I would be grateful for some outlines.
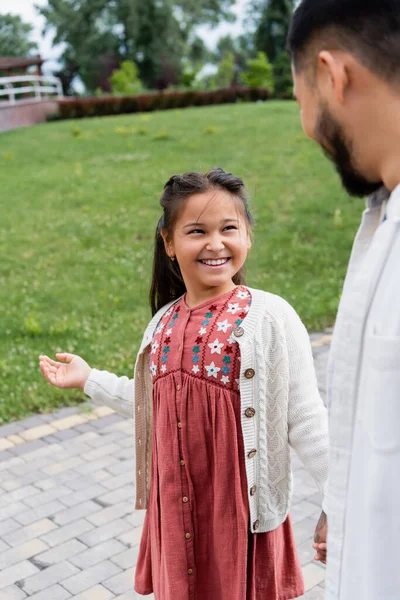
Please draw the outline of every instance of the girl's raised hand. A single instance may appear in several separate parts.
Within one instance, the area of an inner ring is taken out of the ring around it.
[[[63,362],[57,362],[45,355],[40,355],[39,358],[41,371],[46,380],[55,387],[64,388],[76,388],[83,389],[90,373],[92,369],[86,362],[86,361],[79,356],[67,353],[57,353],[56,358]]]

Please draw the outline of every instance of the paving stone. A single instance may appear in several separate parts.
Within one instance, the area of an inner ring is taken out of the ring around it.
[[[66,600],[72,598],[71,594],[60,585],[56,584],[48,588],[33,595],[30,595],[29,598],[31,600]]]
[[[123,533],[130,529],[130,525],[122,519],[118,519],[100,527],[96,528],[91,524],[92,529],[83,535],[79,535],[78,539],[86,545],[91,547],[104,541],[108,540],[112,538],[116,538]]]
[[[84,463],[83,459],[78,456],[73,456],[72,458],[59,462],[54,463],[42,469],[45,474],[51,476],[58,474],[62,472],[70,469],[74,469]]]
[[[91,423],[94,428],[99,429],[107,427],[112,424],[113,424],[117,423],[125,418],[121,416],[116,414],[115,414],[102,418],[101,418],[96,421],[92,421]]]
[[[77,596],[73,596],[75,600],[109,600],[115,598],[114,594],[105,588],[101,585],[97,585],[83,592]]]
[[[293,526],[293,530],[296,542],[296,544],[300,545],[306,540],[313,537],[317,523],[318,522],[314,519],[307,518],[297,523]]]
[[[23,486],[11,492],[6,494],[1,494],[0,499],[0,508],[4,507],[11,503],[18,501],[22,501],[23,500],[25,504],[28,497],[33,495],[38,494],[39,490],[35,487],[31,485]]]
[[[27,560],[25,560],[11,566],[5,569],[0,572],[0,590],[4,590],[4,588],[8,587],[21,580],[32,576],[38,572],[38,569],[32,563]]]
[[[8,449],[13,447],[15,445],[7,439],[5,438],[0,438],[0,451],[8,450]]]
[[[22,422],[14,422],[0,427],[0,438],[4,438],[14,434],[19,434],[22,430],[23,432],[24,428],[22,424]]]
[[[103,580],[103,586],[111,590],[115,594],[121,594],[131,590],[131,593],[133,593],[133,571],[123,571],[118,574],[113,576],[109,579]]]
[[[17,456],[23,455],[32,452],[41,448],[46,448],[47,444],[38,438],[37,440],[25,442],[25,443],[13,446],[10,450],[11,453]]]
[[[12,518],[7,519],[0,522],[0,537],[1,539],[4,535],[21,527],[19,523]]]
[[[34,539],[0,553],[0,571],[13,565],[28,559],[48,549],[48,547],[42,540]]]
[[[65,486],[58,486],[45,491],[37,490],[36,494],[24,499],[24,504],[28,505],[31,508],[35,508],[41,506],[50,502],[54,500],[61,499],[64,505],[64,497],[71,494],[71,490]]]
[[[61,431],[56,431],[58,432],[52,435],[48,436],[47,437],[43,439],[48,443],[55,443],[62,442],[64,441],[73,439],[79,436],[79,432],[74,429],[68,429]]]
[[[62,453],[63,447],[60,443],[45,443],[36,450],[28,452],[30,453],[23,457],[26,462],[36,464],[37,459],[44,456],[48,456],[56,461],[58,456]],[[34,442],[25,442],[24,446]],[[42,442],[42,440],[37,440],[37,442]]]
[[[321,583],[325,578],[325,569],[321,567],[316,564],[311,563],[303,566],[303,573],[305,585],[305,590],[308,591]]]
[[[9,545],[13,547],[42,536],[45,536],[57,527],[50,519],[43,519],[28,526],[22,527],[4,535],[3,538]],[[45,540],[44,538],[44,543],[49,543]]]
[[[325,595],[324,590],[324,589],[319,586],[318,586],[309,591],[303,596],[304,600],[324,600]]]
[[[78,406],[74,406],[72,407],[68,407],[62,408],[58,410],[52,415],[53,419],[51,420],[57,420],[80,413],[82,409]]]
[[[98,527],[103,525],[118,518],[123,517],[131,513],[132,509],[132,502],[122,502],[122,503],[110,506],[99,511],[94,514],[87,516],[87,520],[88,520]]]
[[[106,479],[108,479],[112,476],[105,470],[101,469],[92,473],[88,473],[87,475],[83,476],[79,473],[75,479],[68,482],[68,486],[74,491],[81,491],[91,486],[97,482],[102,482]]]
[[[117,444],[113,443],[112,444],[101,446],[97,448],[93,448],[89,451],[83,454],[82,453],[82,458],[86,461],[92,462],[104,456],[110,456],[117,452],[121,450]]]
[[[95,448],[108,445],[114,442],[118,444],[121,438],[121,431],[112,431],[108,433],[103,430],[98,430],[100,431],[96,431],[96,437],[92,439],[87,442],[91,447]]]
[[[79,519],[77,521],[59,528],[53,523],[52,524],[55,530],[45,534],[41,537],[49,546],[53,547],[74,538],[77,538],[85,544],[85,541],[80,539],[81,536],[93,529],[93,525],[84,519]]]
[[[23,460],[19,457],[14,457],[7,460],[0,462],[0,472],[8,470],[12,470],[15,467],[25,464]]]
[[[134,548],[130,548],[110,558],[110,560],[123,570],[132,569],[135,567],[137,555]]]
[[[21,502],[16,502],[12,504],[8,504],[2,507],[0,507],[0,521],[2,521],[9,518],[10,517],[15,517],[16,514],[24,512],[26,509],[26,505],[25,505]]]
[[[62,505],[63,511],[57,513],[54,519],[55,523],[61,526],[66,525],[78,519],[86,517],[89,522],[94,522],[91,520],[96,512],[102,512],[100,505],[90,500],[89,500],[77,506],[73,506],[72,508],[65,509],[65,506]]]
[[[24,460],[19,464],[11,467],[11,472],[19,478],[22,479],[22,477],[26,475],[28,477],[31,475],[32,471],[36,471],[41,470],[49,465],[51,465],[54,459],[53,457],[46,456],[36,459],[33,466],[29,461]],[[15,460],[21,460],[21,457],[16,457]],[[43,477],[43,472],[40,476]],[[32,480],[29,481],[32,482]]]
[[[126,546],[117,540],[115,539],[111,539],[87,549],[71,559],[71,562],[80,569],[84,570],[106,559],[110,559],[114,556],[121,553],[126,550]]]
[[[39,563],[44,566],[49,566],[68,559],[74,565],[80,567],[74,563],[72,559],[77,555],[79,555],[85,551],[87,547],[76,539],[72,539],[59,545],[36,556],[36,563]]]
[[[107,504],[117,504],[129,498],[131,507],[132,507],[135,494],[135,489],[134,485],[128,485],[123,487],[116,490],[111,491],[98,496],[98,500]]]
[[[67,561],[64,560],[41,571],[27,578],[23,577],[24,581],[20,584],[22,588],[29,596],[55,585],[58,583],[62,583],[69,578],[79,573],[79,569]]]
[[[61,501],[68,507],[72,507],[91,499],[96,498],[100,499],[101,497],[106,491],[104,487],[97,483],[88,486],[82,490],[76,492],[72,492],[69,489],[69,493],[63,497]]]
[[[66,507],[61,503],[57,499],[46,504],[38,506],[32,509],[26,510],[25,504],[25,511],[14,515],[15,520],[22,524],[21,525],[25,526],[38,521],[44,517],[51,518],[55,515],[57,515],[63,511]]]
[[[82,465],[77,469],[81,475],[86,475],[92,472],[106,469],[110,465],[116,463],[118,459],[113,456],[106,456],[94,461],[86,463]]]
[[[130,528],[129,531],[125,532],[117,537],[117,539],[127,546],[131,546],[134,547],[139,546],[141,540],[142,534],[142,527],[136,527],[134,528]]]
[[[28,597],[27,596],[20,588],[15,585],[12,585],[0,591],[0,600],[23,600]]]
[[[131,459],[118,461],[117,463],[110,466],[106,469],[113,475],[116,476],[125,473],[130,473],[132,477],[133,482],[135,475],[135,471],[134,464],[132,456]]]
[[[110,490],[114,490],[125,486],[133,483],[135,478],[135,474],[128,471],[128,472],[122,474],[114,477],[109,478],[103,481],[102,485]]]
[[[63,585],[71,594],[75,595],[84,591],[111,578],[120,572],[120,569],[110,561],[106,560],[91,567],[63,581]]]
[[[27,429],[19,433],[22,438],[28,441],[32,441],[55,433],[55,428],[48,424],[41,424],[41,425]]]

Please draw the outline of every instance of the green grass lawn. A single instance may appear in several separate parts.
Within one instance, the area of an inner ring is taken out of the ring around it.
[[[56,390],[44,382],[38,369],[37,354],[64,350],[80,354],[93,366],[132,376],[135,353],[149,316],[147,298],[152,256],[153,233],[160,214],[159,197],[165,182],[172,174],[218,166],[243,177],[249,188],[256,222],[255,241],[248,263],[249,284],[281,295],[294,305],[309,330],[316,330],[333,324],[351,246],[364,202],[347,198],[335,173],[316,145],[306,139],[301,130],[298,108],[294,102],[270,102],[262,104],[243,104],[65,122],[51,123],[0,135],[1,264],[0,269],[0,421],[7,422],[34,412],[43,412],[84,399],[82,393]]]

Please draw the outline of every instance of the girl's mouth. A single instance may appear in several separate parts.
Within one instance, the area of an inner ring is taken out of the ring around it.
[[[206,266],[216,268],[223,266],[229,262],[230,258],[229,256],[228,258],[214,259],[206,259],[198,261],[200,262]]]

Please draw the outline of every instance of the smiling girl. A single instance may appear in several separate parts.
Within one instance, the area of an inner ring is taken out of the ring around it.
[[[59,363],[44,355],[39,358],[44,377],[54,386],[82,388],[89,397],[135,420],[136,460],[136,509],[147,509],[135,578],[134,590],[143,595],[154,593],[157,600],[284,600],[302,596],[304,589],[300,565],[296,553],[289,513],[292,486],[290,446],[298,453],[322,492],[327,476],[327,415],[318,391],[308,335],[294,309],[278,296],[246,287],[242,270],[251,244],[252,221],[242,180],[217,168],[204,175],[196,172],[170,178],[161,197],[163,213],[157,227],[150,301],[153,317],[145,332],[135,365],[134,380],[91,368],[79,355],[58,354]]]

